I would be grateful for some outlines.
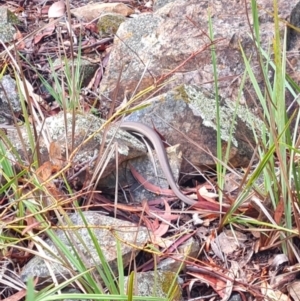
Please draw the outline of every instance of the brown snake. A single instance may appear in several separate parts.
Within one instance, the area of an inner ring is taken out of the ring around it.
[[[147,126],[141,123],[128,121],[121,122],[120,128],[126,131],[128,131],[141,134],[147,138],[152,144],[155,150],[160,164],[163,172],[170,186],[177,197],[185,203],[192,206],[198,202],[186,196],[181,192],[177,186],[171,170],[167,155],[163,144],[158,134],[154,130]]]

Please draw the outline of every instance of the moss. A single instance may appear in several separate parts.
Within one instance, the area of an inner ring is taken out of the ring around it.
[[[177,275],[172,272],[165,271],[162,275],[161,275],[163,279],[161,279],[162,281],[162,285],[161,285],[163,293],[164,293],[167,295],[174,281],[174,277]],[[181,300],[181,291],[179,286],[177,282],[176,282],[171,293],[171,300]]]
[[[177,93],[177,95],[175,95],[174,100],[182,100],[187,103],[189,103],[190,102],[189,97],[186,91],[185,84],[184,86],[183,84],[179,86],[174,89]]]
[[[7,19],[8,23],[12,24],[17,25],[21,24],[20,20],[18,18],[15,14],[8,10],[7,11]]]
[[[121,23],[122,23],[127,19],[122,15],[114,13],[108,13],[101,16],[98,21],[97,26],[99,32],[102,36],[113,35],[116,33]]]

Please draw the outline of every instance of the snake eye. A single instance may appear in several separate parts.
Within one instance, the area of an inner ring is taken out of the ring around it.
[[[240,149],[242,150],[239,150],[239,155],[244,156],[246,155],[246,151],[244,149]]]

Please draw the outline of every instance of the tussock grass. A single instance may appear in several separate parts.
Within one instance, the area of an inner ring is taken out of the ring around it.
[[[287,112],[286,93],[288,92],[295,97],[295,102],[299,102],[296,94],[300,88],[286,74],[286,32],[282,41],[280,34],[277,4],[274,0],[274,40],[268,52],[262,48],[260,41],[260,31],[256,1],[252,0],[252,7],[253,28],[252,36],[257,48],[257,56],[261,72],[264,79],[264,87],[262,91],[252,70],[250,62],[251,58],[247,58],[241,47],[246,69],[245,75],[249,78],[256,93],[257,106],[261,108],[261,116],[264,121],[263,135],[258,137],[255,130],[255,125],[253,125],[253,133],[256,138],[258,159],[254,170],[245,180],[245,184],[232,207],[222,220],[222,225],[229,223],[255,225],[259,228],[265,228],[267,232],[261,235],[267,237],[261,247],[269,249],[276,240],[276,246],[281,245],[282,249],[288,256],[291,262],[299,262],[298,253],[292,239],[299,231],[297,220],[299,215],[298,208],[299,199],[298,146],[299,135],[298,131],[299,119],[299,111],[295,111],[288,117]],[[255,220],[242,215],[237,216],[233,215],[240,206],[250,198],[254,191],[257,195],[254,206],[261,212],[267,221]],[[270,79],[269,72],[274,72],[274,80]],[[269,214],[270,210],[274,213]]]

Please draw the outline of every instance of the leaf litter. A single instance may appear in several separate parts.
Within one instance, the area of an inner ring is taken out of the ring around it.
[[[200,245],[197,256],[178,259],[185,262],[185,270],[180,274],[184,281],[183,287],[186,298],[201,298],[209,300],[212,295],[215,300],[228,300],[233,292],[238,293],[243,300],[267,299],[276,300],[298,300],[299,281],[294,281],[299,274],[299,265],[290,263],[280,249],[280,231],[259,223],[274,221],[274,225],[279,224],[284,213],[283,199],[273,212],[259,196],[245,203],[233,215],[231,225],[220,227],[220,210],[225,213],[236,200],[235,192],[244,188],[240,184],[240,177],[235,177],[234,173],[227,173],[222,207],[218,202],[217,186],[213,178],[209,184],[205,179],[201,179],[202,183],[194,183],[194,188],[186,189],[186,194],[193,193],[198,200],[206,204],[208,213],[196,208],[184,208],[181,203],[176,201],[175,195],[168,189],[164,190],[149,183],[131,167],[131,172],[138,181],[143,184],[144,188],[157,194],[157,199],[140,204],[112,203],[110,194],[93,193],[93,198],[89,206],[90,210],[102,210],[108,214],[116,212],[118,217],[130,221],[144,224],[152,234],[152,245],[161,250],[155,261],[145,255],[138,268],[144,271],[153,269],[156,263],[168,257],[174,257],[178,248],[192,237],[198,241]],[[34,109],[42,116],[51,116],[60,110],[56,100],[43,85],[41,78],[54,84],[48,57],[55,58],[60,51],[70,56],[70,45],[68,36],[69,28],[58,19],[64,15],[66,8],[64,1],[34,1],[26,6],[26,1],[6,1],[6,5],[19,17],[23,25],[18,27],[15,46],[8,49],[17,49],[21,56],[24,77],[19,79],[21,83],[26,79],[26,84]],[[94,106],[95,94],[100,85],[114,37],[102,38],[97,35],[97,29],[92,22],[80,23],[74,18],[70,29],[77,38],[82,37],[81,46],[73,45],[77,52],[80,46],[83,56],[90,54],[98,54],[93,62],[102,65],[97,70],[94,77],[88,85],[90,91],[81,94],[81,105],[87,112]],[[52,175],[63,168],[65,163],[61,155],[60,146],[50,141],[51,159],[37,169],[36,173],[42,182],[47,182],[46,187],[57,200],[66,200],[66,195],[62,198],[61,187],[57,187],[50,179]],[[10,248],[4,254],[22,267],[26,254],[21,250]],[[40,230],[40,223],[32,217],[28,217],[22,235],[30,231]],[[143,5],[134,1],[126,1],[142,11],[152,10],[148,2]],[[11,208],[6,216],[2,216],[2,220],[12,221],[16,214]],[[1,195],[1,206],[8,205],[8,194]],[[77,6],[83,5],[80,1],[75,1],[71,4]],[[126,187],[123,187],[121,193],[126,192]],[[71,94],[65,91],[67,98]],[[72,208],[71,202],[65,202]],[[77,195],[84,195],[84,190]],[[24,184],[24,192],[28,189]],[[8,297],[5,293],[0,297]],[[15,292],[15,298],[20,293]],[[61,45],[57,42],[61,38]],[[57,29],[61,32],[59,36]]]

